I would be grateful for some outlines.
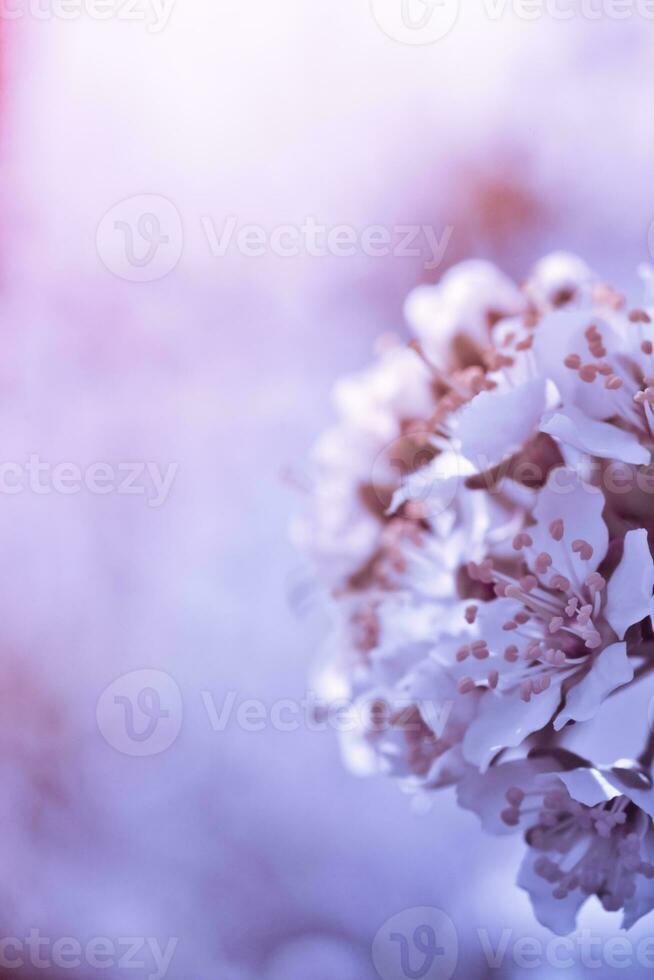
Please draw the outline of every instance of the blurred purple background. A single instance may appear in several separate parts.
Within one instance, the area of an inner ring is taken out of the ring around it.
[[[343,770],[334,732],[245,731],[233,716],[222,731],[213,731],[205,701],[302,699],[326,630],[317,581],[287,540],[309,447],[330,416],[329,389],[337,376],[365,364],[376,335],[403,330],[401,311],[405,293],[469,254],[490,257],[520,278],[541,253],[555,247],[579,251],[610,280],[634,288],[638,263],[651,260],[647,239],[654,214],[654,131],[651,125],[654,24],[639,16],[524,20],[509,11],[495,22],[470,4],[447,36],[431,45],[404,45],[382,33],[367,1],[287,0],[284,5],[238,0],[176,0],[164,25],[146,0],[139,19],[79,17],[38,17],[26,2],[19,18],[2,17],[4,35],[1,460],[21,465],[34,454],[51,464],[122,466],[147,461],[176,468],[172,488],[160,507],[136,493],[1,492],[3,658],[0,934],[24,940],[35,928],[52,944],[63,937],[178,941],[166,975],[177,980],[373,980],[372,938],[390,916],[422,906],[441,907],[455,923],[461,945],[456,977],[550,977],[553,967],[521,968],[510,953],[517,937],[548,939],[513,883],[520,842],[488,840],[447,793],[421,818],[389,781],[360,782]],[[283,256],[212,252],[207,227],[220,234],[230,218],[271,231],[312,217],[328,228],[422,224],[452,233],[441,266],[426,271],[425,256]],[[112,744],[95,712],[111,681],[140,669],[165,672],[179,688],[183,708],[171,746],[136,758]],[[181,232],[161,224],[178,264],[150,282],[129,281],[117,210],[98,234],[103,217],[121,200],[163,196],[181,217]],[[151,958],[129,972],[111,955],[105,968],[50,966],[51,976],[156,977]],[[513,931],[503,966],[489,968],[477,930]],[[615,918],[591,907],[581,923],[603,937],[618,934]],[[614,975],[578,962],[566,976]],[[25,966],[7,975],[42,975],[25,954]],[[635,932],[650,935],[651,915]]]

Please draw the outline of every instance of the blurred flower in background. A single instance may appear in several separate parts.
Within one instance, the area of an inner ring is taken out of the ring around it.
[[[365,365],[374,339],[387,331],[404,338],[403,299],[414,286],[434,282],[463,257],[490,258],[521,279],[539,254],[556,247],[579,251],[616,281],[627,282],[648,253],[650,174],[654,145],[647,121],[652,77],[652,25],[642,19],[523,20],[510,8],[495,19],[467,6],[447,35],[430,45],[406,45],[383,33],[367,2],[267,5],[221,0],[141,6],[141,18],[113,15],[40,16],[26,3],[19,18],[4,15],[2,318],[0,528],[5,570],[1,599],[4,679],[0,733],[3,797],[1,934],[20,943],[1,947],[7,973],[40,974],[31,932],[38,929],[52,976],[93,975],[122,976],[126,936],[141,941],[130,976],[187,978],[376,977],[372,941],[387,920],[405,910],[437,906],[456,924],[459,976],[485,976],[490,967],[477,930],[537,938],[526,898],[510,888],[513,840],[501,840],[490,855],[473,816],[458,813],[447,795],[435,812],[417,819],[388,785],[360,783],[341,771],[334,733],[316,730],[311,710],[295,732],[269,722],[272,704],[305,698],[325,622],[315,582],[287,542],[286,526],[312,435],[332,417],[328,393],[335,377]],[[237,709],[252,698],[268,712],[263,729],[253,730]],[[154,672],[142,689],[121,682],[97,709],[110,684],[136,671]],[[168,723],[172,744],[149,754],[147,733]],[[513,945],[493,975],[512,977],[523,969]],[[612,935],[612,919],[590,908],[581,924]],[[146,749],[143,756],[120,751],[120,724],[123,736]]]

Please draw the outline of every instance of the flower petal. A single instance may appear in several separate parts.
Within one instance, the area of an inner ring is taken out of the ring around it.
[[[470,462],[460,454],[448,451],[439,454],[430,463],[405,477],[402,481],[402,485],[395,492],[387,512],[392,515],[407,501],[418,501],[426,505],[430,515],[441,513],[449,507],[455,499],[463,480],[475,473],[475,469]]]
[[[502,835],[516,832],[524,828],[519,825],[511,826],[502,821],[501,813],[507,806],[505,794],[509,788],[517,786],[524,790],[532,788],[538,783],[541,773],[547,772],[552,768],[549,758],[515,760],[492,767],[484,775],[472,768],[457,787],[457,800],[460,806],[475,813],[480,817],[483,828],[490,833]],[[530,815],[524,819],[530,820]]]
[[[483,260],[468,260],[457,265],[448,271],[436,286],[421,285],[409,294],[405,304],[405,316],[410,327],[422,344],[429,358],[440,366],[449,366],[453,357],[453,342],[460,333],[473,345],[483,349],[488,346],[490,339],[489,314],[505,316],[521,313],[525,306],[525,298],[515,284],[490,262]]]
[[[575,254],[563,251],[555,251],[540,259],[533,268],[526,283],[526,290],[538,307],[545,307],[556,304],[563,293],[569,293],[573,302],[589,299],[592,285],[597,281],[597,277],[585,261]]]
[[[381,774],[382,768],[379,757],[360,731],[348,731],[340,734],[339,746],[343,765],[352,775],[363,778]]]
[[[598,321],[592,310],[566,307],[552,312],[542,318],[535,333],[534,353],[542,373],[555,383],[565,404],[575,404],[589,416],[596,419],[606,419],[615,415],[615,395],[601,384],[589,384],[582,381],[577,372],[565,367],[565,357],[570,354],[578,354],[582,359],[587,357],[588,345],[585,333],[589,325]],[[606,322],[601,322],[602,341],[610,355],[622,351],[620,339]]]
[[[622,794],[622,790],[615,787],[599,770],[591,768],[580,768],[565,772],[558,773],[559,778],[565,785],[571,797],[578,802],[590,807],[607,802]]]
[[[559,935],[566,935],[574,930],[579,909],[587,897],[580,889],[571,890],[565,899],[558,899],[553,896],[553,885],[535,872],[534,865],[541,855],[534,848],[528,848],[517,878],[517,885],[527,891],[536,917],[541,924]]]
[[[647,464],[650,460],[650,452],[642,446],[635,435],[624,431],[614,425],[590,418],[572,404],[554,412],[541,424],[541,431],[551,436],[561,442],[578,450],[600,458],[613,459],[632,464]]]
[[[478,766],[482,771],[486,771],[492,760],[502,748],[515,748],[529,735],[543,728],[551,719],[560,701],[560,685],[554,682],[547,690],[536,695],[527,703],[522,699],[518,690],[500,693],[490,691],[480,700],[478,716],[471,724],[464,738],[463,751],[467,761]]]
[[[461,411],[457,433],[461,442],[462,452],[475,466],[479,472],[484,472],[521,448],[538,429],[546,404],[546,382],[538,378],[503,392],[481,392]]]
[[[654,587],[654,566],[645,529],[630,530],[625,536],[623,556],[609,583],[605,616],[621,640],[630,626],[640,621],[650,614],[652,607],[652,598]]]
[[[642,751],[648,732],[648,710],[652,692],[646,684],[629,684],[619,689],[615,695],[604,701],[593,718],[584,724],[567,726],[562,733],[562,745],[586,758],[596,760],[635,759]]]
[[[592,719],[605,698],[613,691],[632,680],[634,671],[633,666],[627,656],[627,647],[624,642],[613,644],[602,651],[594,660],[591,668],[585,676],[567,693],[565,705],[555,720],[554,725],[555,730],[561,730],[568,721],[584,722]]]
[[[559,467],[550,473],[547,484],[540,492],[534,510],[537,525],[529,530],[534,542],[532,552],[534,557],[541,552],[548,552],[553,559],[553,567],[567,578],[572,570],[581,580],[594,571],[605,556],[608,546],[608,531],[602,515],[606,501],[599,490],[582,482],[574,469]],[[593,549],[592,559],[583,561],[578,554],[572,554],[572,545],[575,539],[581,539],[589,543]],[[563,519],[564,533],[561,541],[554,541],[549,530],[551,523],[559,519]]]
[[[634,896],[625,901],[622,928],[629,929],[641,918],[654,908],[654,879],[649,879],[641,874],[635,877],[636,890]],[[645,861],[654,864],[654,833],[651,829],[645,836],[641,843],[641,854]]]
[[[613,787],[616,793],[626,796],[650,817],[654,818],[654,788],[639,788],[630,771],[625,765],[625,760],[620,760],[613,768],[601,767],[601,774],[604,781],[609,785]],[[632,763],[643,776],[642,782],[647,782],[649,774],[641,769],[638,763]]]

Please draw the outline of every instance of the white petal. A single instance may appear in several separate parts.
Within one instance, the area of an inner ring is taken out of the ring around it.
[[[554,569],[569,578],[571,567],[581,581],[594,570],[605,556],[608,546],[608,532],[602,514],[606,503],[600,490],[581,482],[577,471],[560,466],[550,473],[547,484],[540,492],[534,509],[537,525],[528,530],[534,541],[532,552],[534,557],[540,552],[547,552],[553,557]],[[576,553],[572,554],[571,545],[578,538],[589,543],[593,549],[593,557],[584,563]],[[558,519],[564,519],[564,536],[561,542],[554,541],[549,532],[550,523]]]
[[[632,464],[647,464],[650,460],[650,453],[640,443],[636,436],[608,423],[591,419],[576,407],[570,405],[553,413],[541,425],[541,431],[565,444],[578,450],[600,458],[613,459]]]
[[[393,651],[418,643],[433,643],[440,633],[442,609],[434,603],[415,602],[402,594],[398,595],[379,605],[377,612],[380,629],[380,636],[378,647],[381,657],[392,656]]]
[[[379,758],[370,744],[361,732],[355,731],[342,733],[340,737],[340,748],[342,761],[345,768],[352,774],[359,777],[367,777],[379,774],[381,768]]]
[[[588,351],[588,342],[584,334],[590,323],[595,322],[590,310],[565,307],[548,314],[541,319],[535,334],[534,353],[542,373],[554,381],[566,405],[575,404],[589,416],[598,419],[606,419],[615,414],[615,393],[606,390],[601,383],[589,384],[582,381],[576,372],[567,368],[564,363],[565,356],[575,353],[586,359]],[[606,323],[602,323],[601,329],[603,342],[609,353],[621,350],[621,340]]]
[[[475,466],[479,472],[483,472],[517,451],[538,431],[546,403],[546,384],[542,379],[529,381],[506,391],[481,392],[461,411],[457,432],[464,454]]]
[[[532,697],[530,702],[523,701],[518,691],[507,693],[489,692],[480,699],[478,716],[470,725],[464,739],[463,750],[466,760],[485,771],[500,749],[517,747],[529,735],[541,729],[551,720],[560,700],[560,686],[553,683],[548,690]]]
[[[424,780],[425,784],[431,789],[444,788],[458,784],[459,782],[470,769],[463,757],[460,746],[456,744],[439,758],[435,760]]]
[[[581,681],[571,688],[566,697],[565,706],[555,720],[554,725],[555,730],[560,730],[569,721],[583,722],[592,719],[607,695],[633,679],[633,666],[627,656],[626,643],[616,643],[606,648],[596,657],[590,670]]]
[[[635,879],[636,889],[634,896],[625,902],[624,913],[622,924],[622,929],[629,929],[643,916],[654,908],[654,879],[648,879],[642,875],[637,875]],[[641,844],[641,853],[644,860],[650,863],[654,863],[654,833],[651,829],[645,836]]]
[[[553,302],[563,290],[586,296],[589,292],[591,285],[597,280],[597,276],[583,260],[575,254],[562,251],[558,251],[549,254],[537,262],[530,274],[525,289],[539,307]],[[576,294],[575,299],[580,298]]]
[[[623,556],[609,583],[605,615],[618,637],[623,638],[628,628],[650,614],[654,587],[654,566],[645,529],[631,530],[625,535]]]
[[[513,640],[503,628],[507,621],[513,620],[516,615],[524,611],[524,607],[519,600],[503,597],[499,597],[479,604],[475,622],[478,629],[479,636],[485,640],[492,654],[503,657],[505,648]]]
[[[397,420],[401,418],[426,417],[433,406],[430,371],[415,352],[399,345],[387,351],[369,367],[360,372],[340,379],[334,386],[333,397],[335,406],[343,421],[359,429],[376,433],[382,438],[395,436],[398,428]]]
[[[428,465],[405,477],[400,488],[394,493],[388,513],[393,515],[406,501],[413,500],[426,504],[430,515],[436,516],[448,508],[454,501],[464,480],[476,471],[469,461],[460,454],[452,452],[444,452],[435,457]]]
[[[630,684],[621,688],[615,695],[604,701],[592,720],[580,725],[567,726],[562,733],[562,744],[567,748],[586,758],[594,760],[615,760],[619,758],[635,759],[642,751],[648,732],[648,710],[652,693],[647,684]]]
[[[528,893],[537,919],[544,926],[559,935],[567,935],[575,929],[577,912],[587,897],[579,888],[570,892],[565,899],[556,899],[553,895],[554,885],[536,874],[533,866],[542,853],[528,847],[516,883]]]
[[[612,787],[616,795],[623,795],[627,797],[649,816],[654,818],[654,788],[640,789],[631,784],[635,782],[633,776],[619,760],[613,768],[601,767],[601,774],[604,782]],[[620,777],[620,769],[624,771],[624,777]]]
[[[541,773],[546,772],[551,766],[551,760],[543,759],[515,760],[492,767],[484,775],[471,769],[457,787],[457,801],[462,808],[470,810],[479,816],[483,827],[487,832],[501,835],[518,832],[525,828],[518,826],[509,826],[501,819],[501,813],[507,806],[505,794],[509,788],[516,786],[524,790],[529,789],[538,783]],[[525,819],[529,820],[532,815],[528,815]]]
[[[598,769],[582,768],[574,770],[559,773],[559,777],[566,787],[571,797],[578,802],[591,807],[611,800],[618,796],[622,795],[622,791],[613,786]]]
[[[428,356],[439,365],[447,366],[451,359],[451,343],[456,334],[463,334],[478,347],[487,348],[490,338],[489,313],[507,315],[520,313],[525,305],[525,299],[514,283],[500,272],[493,264],[483,260],[468,260],[451,268],[436,286],[420,286],[411,293],[405,302],[405,316],[412,330],[422,343]]]

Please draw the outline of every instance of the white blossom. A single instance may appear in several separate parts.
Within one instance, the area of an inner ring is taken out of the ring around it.
[[[360,774],[383,772],[423,799],[445,785],[457,784],[461,805],[477,810],[490,830],[520,826],[527,831],[528,852],[518,882],[530,892],[538,919],[556,931],[569,932],[584,898],[595,893],[607,910],[623,908],[626,927],[654,906],[654,793],[650,771],[654,741],[642,719],[642,756],[631,767],[575,758],[561,746],[571,724],[576,732],[591,724],[604,702],[654,670],[654,516],[651,464],[654,436],[654,310],[631,306],[577,257],[558,252],[540,261],[520,288],[487,262],[469,262],[448,272],[439,285],[416,289],[407,302],[407,317],[417,340],[388,354],[369,371],[336,387],[340,423],[319,442],[312,519],[305,524],[305,545],[315,553],[333,598],[337,627],[330,639],[328,658],[350,699],[349,726],[341,737],[345,762]]]

